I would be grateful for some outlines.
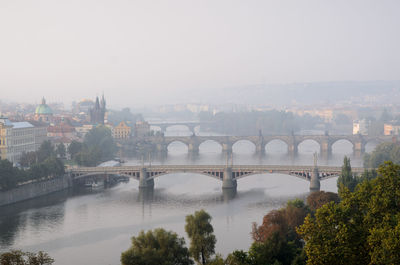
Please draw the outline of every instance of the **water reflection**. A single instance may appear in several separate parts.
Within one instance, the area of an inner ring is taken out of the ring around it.
[[[32,229],[36,231],[40,230],[40,227],[44,226],[50,229],[62,224],[65,213],[64,203],[71,194],[70,190],[66,190],[54,193],[47,196],[42,197],[6,206],[0,207],[0,247],[6,247],[13,244],[20,228],[29,226]],[[41,209],[38,211],[32,211],[29,209]]]

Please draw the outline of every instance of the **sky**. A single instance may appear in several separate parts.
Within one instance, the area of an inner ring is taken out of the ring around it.
[[[68,102],[94,97],[103,93],[113,106],[144,106],[148,104],[159,104],[184,102],[201,102],[213,97],[214,92],[231,87],[259,84],[283,84],[297,82],[391,80],[400,80],[400,0],[178,0],[0,0],[0,100],[39,103],[43,95],[50,102]]]

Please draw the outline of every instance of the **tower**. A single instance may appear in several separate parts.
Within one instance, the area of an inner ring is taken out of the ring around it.
[[[103,95],[100,103],[99,97],[96,97],[95,105],[94,106],[90,111],[90,122],[93,124],[104,124],[104,120],[106,109],[106,103]]]

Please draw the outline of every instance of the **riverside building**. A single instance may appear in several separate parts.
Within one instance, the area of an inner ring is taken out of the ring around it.
[[[7,159],[13,163],[18,163],[20,159],[22,154],[28,152],[37,151],[43,141],[47,139],[43,137],[44,130],[42,126],[36,127],[29,122],[11,122],[8,118],[4,117],[0,117],[0,151],[1,159]]]

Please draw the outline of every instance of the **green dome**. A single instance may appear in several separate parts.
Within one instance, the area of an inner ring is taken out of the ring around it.
[[[51,109],[46,103],[44,97],[42,100],[42,104],[38,106],[37,107],[35,111],[35,115],[36,114],[42,115],[40,114],[48,115],[52,115],[53,113]]]

